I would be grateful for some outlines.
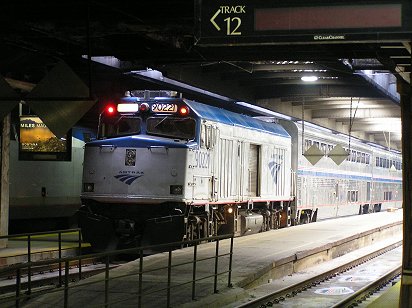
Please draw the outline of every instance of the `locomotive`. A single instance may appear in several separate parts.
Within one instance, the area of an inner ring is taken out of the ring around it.
[[[401,206],[401,183],[400,154],[355,139],[345,151],[350,154],[341,165],[337,165],[327,155],[335,146],[348,143],[342,135],[313,128],[304,130],[294,121],[266,121],[179,97],[168,91],[132,91],[116,105],[110,106],[99,115],[98,139],[86,144],[83,173],[82,206],[79,212],[79,223],[85,239],[98,249],[122,247],[188,240],[229,233],[240,236],[317,220],[325,218],[379,211],[390,206]],[[322,149],[322,157],[316,165],[311,165],[302,154],[312,146]]]

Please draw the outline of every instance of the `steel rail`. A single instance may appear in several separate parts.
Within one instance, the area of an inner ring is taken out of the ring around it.
[[[334,277],[344,272],[370,260],[374,258],[398,247],[402,245],[402,240],[392,244],[378,250],[374,252],[368,254],[360,258],[346,263],[342,265],[305,280],[275,291],[271,293],[238,306],[238,308],[261,307],[269,307],[275,304],[285,300],[286,298],[290,298],[306,290],[319,284],[324,281]]]
[[[379,291],[383,287],[385,286],[393,280],[400,275],[402,266],[399,266],[394,269],[390,270],[377,280],[370,283],[332,306],[331,308],[335,308],[350,307],[350,308],[355,307],[374,293]]]

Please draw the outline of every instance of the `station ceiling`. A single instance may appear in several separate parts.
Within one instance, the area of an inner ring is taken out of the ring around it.
[[[196,1],[180,0],[168,3],[164,1],[23,1],[16,0],[0,4],[0,36],[2,47],[0,51],[0,74],[23,92],[40,82],[55,64],[63,60],[90,86],[91,94],[100,100],[87,116],[96,117],[101,104],[106,100],[123,95],[125,90],[169,87],[183,92],[190,98],[216,104],[232,110],[260,115],[261,111],[243,108],[247,103],[315,123],[365,139],[400,149],[400,106],[396,88],[399,83],[410,85],[411,57],[411,41],[403,39],[390,39],[375,41],[309,43],[299,41],[287,44],[223,45],[199,45],[196,30]],[[284,1],[282,5],[308,5],[307,1]],[[303,82],[300,77],[316,75],[319,79],[313,82]],[[90,66],[86,55],[92,55],[94,60]],[[333,1],[334,5],[348,1]]]

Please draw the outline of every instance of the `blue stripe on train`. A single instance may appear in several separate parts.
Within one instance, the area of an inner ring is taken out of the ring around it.
[[[309,176],[317,177],[334,178],[353,180],[368,181],[380,182],[391,183],[396,183],[401,184],[403,180],[399,179],[391,179],[383,178],[368,176],[355,175],[343,174],[328,172],[306,171],[302,170],[298,170],[298,175]]]

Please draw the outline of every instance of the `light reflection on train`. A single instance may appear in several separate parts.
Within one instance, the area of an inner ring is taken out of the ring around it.
[[[82,200],[84,205],[79,213],[80,223],[85,238],[98,248],[113,247],[195,239],[226,233],[233,233],[238,236],[334,217],[381,211],[391,207],[401,207],[401,153],[352,138],[349,145],[347,136],[313,126],[305,126],[304,133],[300,124],[290,121],[264,121],[170,95],[165,91],[132,91],[130,96],[123,98],[120,104],[113,106],[111,114],[102,113],[99,139],[86,144],[85,153]],[[313,166],[306,157],[319,155],[319,161]],[[350,152],[340,160],[343,149]]]

